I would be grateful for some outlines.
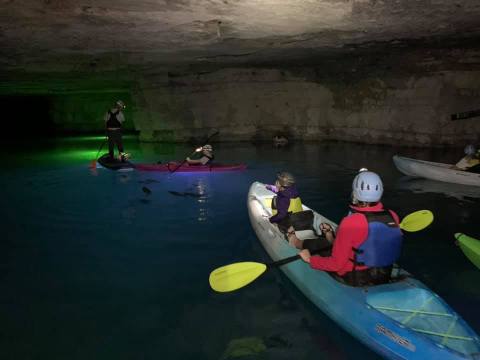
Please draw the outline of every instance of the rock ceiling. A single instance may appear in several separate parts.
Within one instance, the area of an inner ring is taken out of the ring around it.
[[[380,48],[385,52],[401,48],[428,48],[448,50],[453,47],[474,50],[480,37],[480,1],[476,0],[177,0],[75,0],[0,0],[0,73],[20,72],[107,71],[127,68],[142,71],[157,68],[252,65],[314,62],[326,56],[341,57],[366,51],[375,52]]]

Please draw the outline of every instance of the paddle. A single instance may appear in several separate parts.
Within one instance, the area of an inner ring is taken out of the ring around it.
[[[178,170],[182,165],[184,165],[187,160],[187,158],[185,158],[182,163],[181,163],[172,171],[169,172],[172,174]],[[217,131],[210,135],[204,142],[204,144],[209,142],[210,139],[219,133],[219,131]],[[190,157],[194,155],[196,153],[201,151],[202,149],[202,147],[198,147],[200,148],[196,148],[188,157]]]
[[[90,164],[90,168],[96,168],[96,163],[100,152],[103,148],[108,139],[106,136],[105,138],[97,152],[95,159],[91,160]]]
[[[466,119],[478,116],[480,115],[480,110],[471,110],[473,111],[468,111],[459,113],[451,114],[451,120],[453,121],[457,120]]]
[[[267,264],[252,262],[241,262],[228,265],[218,268],[211,272],[209,278],[209,282],[212,289],[218,292],[227,292],[236,290],[245,286],[252,282],[268,270],[277,267],[281,266],[300,259],[300,255],[296,255]],[[433,215],[431,211],[427,210],[421,210],[410,214],[404,218],[400,224],[400,228],[409,232],[415,232],[423,229],[429,225],[433,220]],[[326,250],[327,248],[318,251]]]

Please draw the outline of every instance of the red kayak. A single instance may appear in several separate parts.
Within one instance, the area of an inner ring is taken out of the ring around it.
[[[135,166],[136,170],[143,171],[173,172],[217,172],[232,171],[245,170],[247,166],[244,164],[224,164],[216,163],[209,165],[189,165],[185,163],[178,168],[179,164],[180,163],[170,162],[163,164],[136,164]]]

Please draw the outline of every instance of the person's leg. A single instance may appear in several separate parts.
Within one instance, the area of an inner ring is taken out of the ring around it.
[[[118,130],[117,133],[117,145],[119,153],[121,157],[121,161],[126,161],[126,160],[123,155],[124,154],[124,150],[122,138],[122,134],[121,130]]]
[[[114,143],[115,143],[113,135],[111,131],[107,131],[108,142],[109,154],[110,159],[113,160],[114,158]]]
[[[322,256],[329,256],[331,255],[332,245],[324,236],[321,236],[317,238],[308,239],[304,240],[302,245],[303,249],[307,249],[309,250],[311,254],[318,254]]]
[[[290,245],[298,249],[303,249],[303,241],[302,241],[296,237],[298,236],[295,235],[295,231],[293,227],[291,225],[288,229],[287,234],[288,241]]]

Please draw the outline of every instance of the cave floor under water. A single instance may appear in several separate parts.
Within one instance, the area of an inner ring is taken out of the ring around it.
[[[316,308],[277,270],[269,272],[248,286],[235,292],[225,294],[213,293],[208,284],[209,273],[217,267],[240,261],[270,261],[250,226],[246,205],[247,192],[253,181],[272,183],[278,171],[286,170],[295,174],[303,202],[337,222],[346,214],[352,179],[359,168],[366,167],[381,174],[385,186],[384,204],[404,216],[416,210],[429,209],[435,214],[435,222],[423,232],[407,234],[400,263],[444,299],[480,334],[480,271],[471,264],[455,244],[453,234],[460,231],[479,238],[478,221],[480,194],[460,186],[410,181],[397,171],[392,161],[393,154],[451,163],[462,157],[461,151],[363,145],[339,142],[294,144],[284,148],[275,148],[269,144],[228,143],[214,144],[217,161],[228,163],[246,162],[248,169],[241,172],[219,173],[189,173],[120,172],[88,168],[103,140],[97,137],[72,137],[26,144],[10,144],[1,148],[2,172],[0,183],[3,190],[0,216],[3,234],[0,244],[0,299],[2,326],[0,341],[1,359],[198,359],[379,359],[376,355],[348,334]],[[186,145],[140,143],[131,138],[126,140],[126,150],[131,153],[133,162],[154,162],[185,158],[195,146]]]

